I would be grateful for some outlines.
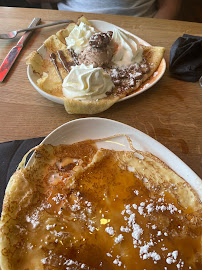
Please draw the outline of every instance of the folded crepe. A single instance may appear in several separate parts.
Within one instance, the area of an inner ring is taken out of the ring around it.
[[[202,75],[202,37],[198,36],[194,36],[186,34],[182,35],[184,36],[178,38],[174,43],[171,48],[170,53],[170,62],[169,69],[173,77],[177,78],[178,79],[186,81],[195,82],[199,80],[199,79]]]

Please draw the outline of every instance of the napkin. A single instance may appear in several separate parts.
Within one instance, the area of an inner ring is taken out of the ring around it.
[[[2,143],[0,143],[0,195],[0,212],[1,214],[3,200],[6,187],[9,180],[12,174],[14,173],[23,157],[29,150],[40,143],[43,139],[42,137],[38,138],[34,138],[25,140],[19,140]]]
[[[198,36],[194,36],[186,34],[182,35],[184,36],[178,38],[173,44],[170,51],[170,62],[169,69],[173,77],[177,78],[178,79],[186,81],[195,82],[199,80],[200,76],[202,76],[202,37]]]

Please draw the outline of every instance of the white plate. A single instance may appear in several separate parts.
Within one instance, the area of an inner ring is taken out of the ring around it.
[[[90,118],[83,118],[76,120],[71,121],[62,125],[49,134],[42,142],[42,144],[50,144],[54,145],[63,144],[70,144],[88,139],[101,139],[115,135],[120,134],[124,134],[129,136],[132,141],[133,145],[137,150],[146,151],[151,153],[156,156],[164,162],[174,171],[183,178],[196,190],[202,200],[202,183],[200,178],[180,159],[173,153],[161,144],[149,136],[138,130],[134,128],[119,122],[107,119],[101,118],[92,117]],[[110,149],[119,150],[131,150],[131,149],[125,136],[121,136],[109,140],[100,142],[97,144],[99,149],[101,147]],[[27,166],[31,165],[33,160],[33,155],[28,162]]]
[[[121,99],[118,101],[122,101],[133,97],[149,89],[150,88],[160,80],[164,73],[166,69],[166,63],[164,57],[155,73],[151,76],[151,78],[144,83],[142,87],[140,87],[137,91],[132,94]],[[37,86],[36,82],[39,77],[33,72],[32,67],[28,64],[27,70],[27,74],[30,81],[34,88],[43,96],[48,99],[52,101],[60,104],[64,104],[64,103],[63,99],[52,95],[47,93],[41,89]],[[94,27],[103,32],[111,31],[116,27],[128,34],[136,38],[141,44],[146,46],[150,46],[150,44],[140,38],[125,30],[110,23],[104,21],[96,20],[89,20],[92,24]],[[45,46],[43,44],[37,51],[44,59],[48,57]]]

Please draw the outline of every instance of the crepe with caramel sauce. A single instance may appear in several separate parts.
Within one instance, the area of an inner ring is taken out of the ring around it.
[[[68,50],[65,41],[65,39],[74,28],[76,25],[80,25],[81,22],[91,26],[90,22],[83,16],[78,19],[77,23],[70,23],[66,28],[61,30],[47,39],[44,43],[48,55],[54,54],[55,63],[48,57],[44,59],[37,51],[31,53],[28,57],[27,64],[31,66],[34,72],[38,76],[37,85],[39,88],[51,95],[64,99],[65,108],[68,113],[73,114],[93,114],[101,112],[107,109],[119,100],[127,96],[136,92],[154,73],[158,68],[163,58],[165,48],[162,47],[146,46],[141,45],[143,49],[143,62],[137,67],[133,66],[126,68],[118,68],[114,67],[112,68],[107,66],[103,69],[110,75],[115,86],[111,92],[105,97],[101,99],[93,100],[77,99],[69,97],[64,97],[62,89],[62,80],[68,75],[72,65],[79,64],[77,57],[72,50]],[[61,61],[61,57],[58,56],[58,51],[62,54],[64,61]],[[95,32],[99,32],[96,28]],[[116,78],[118,73],[118,79]]]
[[[180,177],[156,157],[149,153],[138,151],[117,151],[105,149],[97,149],[94,141],[86,141],[70,145],[41,145],[36,148],[34,162],[31,166],[17,170],[11,178],[6,190],[1,218],[0,245],[0,266],[2,270],[65,269],[125,269],[129,270],[182,269],[202,269],[201,236],[201,228],[202,206],[198,195],[185,180]]]

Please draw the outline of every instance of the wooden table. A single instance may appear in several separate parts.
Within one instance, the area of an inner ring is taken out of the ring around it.
[[[198,82],[194,83],[181,81],[172,78],[167,68],[166,72],[162,79],[154,86],[149,90],[133,98],[120,103],[116,104],[106,111],[95,116],[108,118],[122,122],[138,129],[152,137],[164,145],[178,156],[200,176],[202,176],[202,159],[201,155],[202,131],[202,91]],[[30,52],[39,48],[43,41],[52,34],[59,30],[61,25],[36,31],[31,38],[28,44],[26,45],[6,79],[4,83],[0,84],[0,142],[19,139],[24,139],[34,137],[45,136],[54,129],[60,125],[71,120],[81,117],[88,117],[79,115],[68,115],[62,105],[56,104],[42,97],[32,86],[27,77],[25,60]],[[171,46],[176,39],[184,33],[196,35],[201,35],[201,24],[197,23],[129,17],[98,14],[86,14],[87,19],[97,19],[106,21],[119,26],[135,34],[153,45],[163,46],[166,48],[165,57],[168,68],[169,60],[169,55]],[[64,19],[71,19],[76,20],[82,14],[78,13],[52,10],[43,10],[0,7],[0,33],[6,33],[7,31],[26,27],[34,17],[41,17],[43,23]],[[8,52],[17,42],[18,38],[14,40],[0,40],[0,63]]]

